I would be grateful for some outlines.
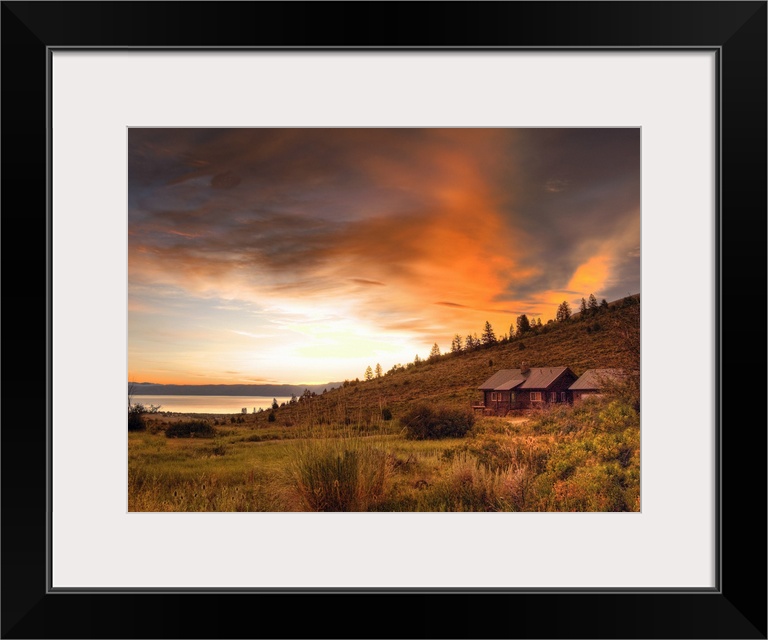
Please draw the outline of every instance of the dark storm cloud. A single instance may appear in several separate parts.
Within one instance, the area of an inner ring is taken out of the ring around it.
[[[524,129],[510,144],[511,153],[525,159],[509,177],[509,199],[503,207],[515,219],[515,227],[535,238],[535,257],[544,267],[539,276],[508,292],[511,297],[522,297],[549,289],[555,289],[572,274],[587,257],[604,248],[606,243],[639,245],[640,165],[640,130],[636,128],[612,128],[608,129]],[[618,245],[615,252],[623,253]]]

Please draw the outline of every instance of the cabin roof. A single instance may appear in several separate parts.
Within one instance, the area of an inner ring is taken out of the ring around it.
[[[572,391],[585,390],[598,390],[602,388],[603,381],[607,379],[616,380],[622,372],[618,369],[587,369],[568,389]]]
[[[488,390],[495,390],[497,386],[499,386],[515,378],[523,379],[519,369],[503,369],[505,370],[500,370],[494,374],[478,387],[479,389]]]
[[[514,378],[495,387],[495,391],[501,391],[510,390],[520,385],[526,381],[522,376],[518,378]]]
[[[547,367],[531,368],[524,373],[519,369],[508,369],[500,370],[484,382],[478,389],[500,391],[509,390],[513,388],[530,389],[544,389],[548,387],[561,375],[569,369],[563,366],[561,367]]]

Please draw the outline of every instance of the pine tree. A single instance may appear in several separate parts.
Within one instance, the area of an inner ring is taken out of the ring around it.
[[[487,345],[491,345],[496,343],[496,337],[493,329],[489,321],[486,321],[482,336],[482,344]]]
[[[604,297],[601,302],[599,306],[602,311],[610,309],[607,301]]]
[[[377,363],[376,367],[375,368],[375,377],[377,378],[381,378],[383,373],[380,363]]]
[[[598,303],[596,298],[594,294],[590,294],[588,301],[588,307],[591,314],[595,314],[598,310]]]
[[[536,323],[537,321],[537,328],[541,328],[542,326],[542,322],[540,317],[538,317]]]
[[[434,361],[439,358],[440,354],[440,349],[437,343],[434,343],[432,347],[430,352],[429,359],[430,361]]]
[[[587,306],[586,300],[582,297],[581,301],[580,312],[580,318],[583,319],[587,314],[588,309]]]
[[[557,322],[563,322],[569,320],[571,317],[571,311],[567,301],[563,301],[559,306],[557,311],[556,318]]]
[[[523,314],[517,318],[516,322],[517,326],[517,336],[519,337],[527,333],[531,330],[531,326],[529,320],[525,314]]]
[[[365,371],[364,378],[365,376],[365,380],[370,381],[373,377],[373,372],[372,367],[368,366]]]
[[[451,343],[451,353],[458,353],[462,351],[462,337],[458,334],[456,334],[453,339]]]

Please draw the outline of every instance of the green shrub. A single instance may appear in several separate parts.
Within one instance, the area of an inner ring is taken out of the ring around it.
[[[599,511],[603,512],[632,511],[638,494],[636,493],[625,494],[622,484],[626,482],[625,475],[616,462],[579,467],[573,475],[566,479],[555,482],[554,486],[555,506],[558,511]]]
[[[634,426],[639,424],[637,413],[631,405],[621,400],[613,400],[599,413],[598,420],[599,428],[604,431],[621,431],[630,426]]]
[[[165,433],[168,438],[188,437],[193,438],[213,438],[216,434],[216,429],[207,422],[199,420],[191,420],[174,423],[166,429]]]
[[[415,440],[448,438],[453,437],[463,437],[474,425],[474,414],[465,410],[442,407],[434,407],[428,404],[422,403],[415,406],[401,418],[401,422],[406,429],[406,437]]]

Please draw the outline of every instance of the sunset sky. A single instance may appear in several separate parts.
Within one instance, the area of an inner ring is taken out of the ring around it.
[[[500,337],[521,314],[547,322],[566,299],[574,311],[590,293],[610,301],[640,291],[640,129],[255,129],[129,129],[129,380],[181,384],[274,383],[315,384],[363,377],[365,368],[380,363],[384,370],[428,355],[433,342],[447,352],[454,334],[481,333],[487,319]]]

